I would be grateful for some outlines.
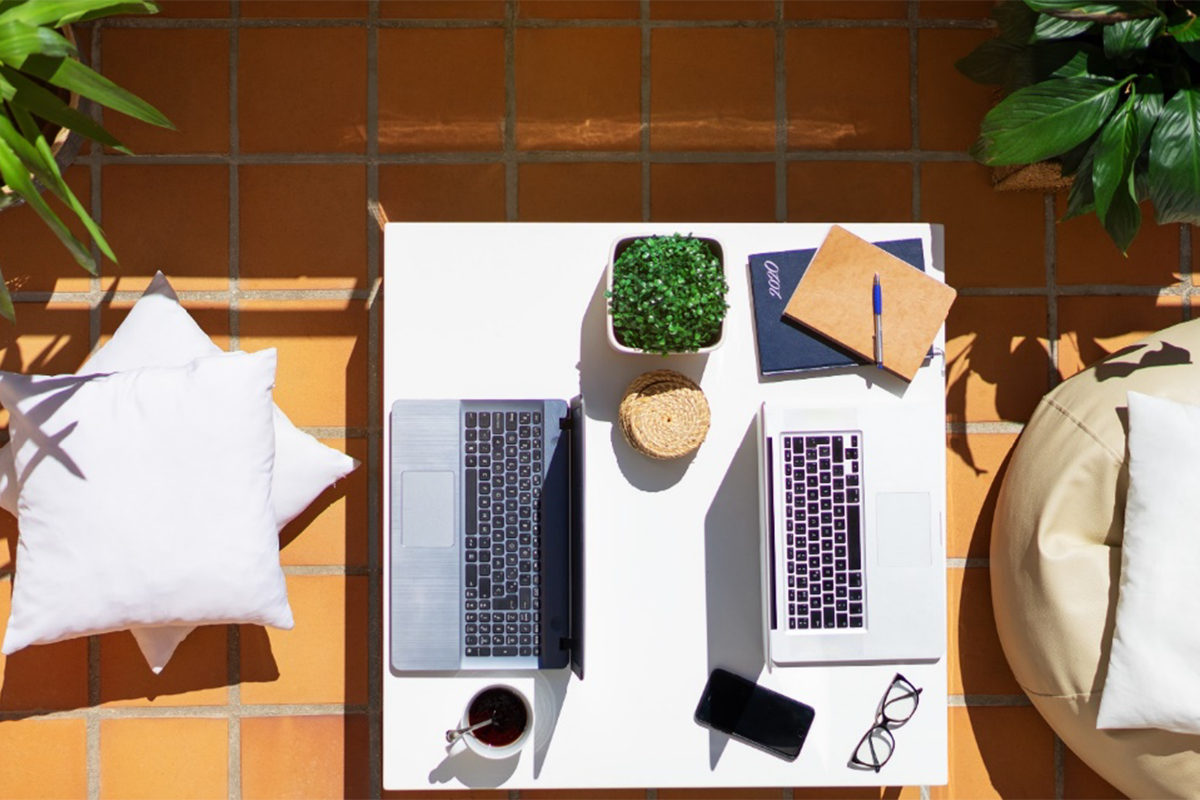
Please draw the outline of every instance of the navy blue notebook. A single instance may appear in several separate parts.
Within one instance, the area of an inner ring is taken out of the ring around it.
[[[817,249],[800,250],[757,254],[749,256],[750,282],[755,319],[756,339],[760,374],[767,375],[809,370],[860,365],[864,362],[850,351],[784,317],[783,312],[792,294],[815,254]],[[874,243],[879,248],[924,271],[923,245],[919,238]]]

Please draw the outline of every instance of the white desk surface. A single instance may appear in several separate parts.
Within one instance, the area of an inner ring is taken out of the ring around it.
[[[754,415],[762,400],[827,396],[832,399],[879,392],[944,399],[944,359],[935,357],[910,384],[868,366],[764,381],[757,371],[747,265],[751,253],[819,246],[828,224],[676,224],[394,223],[384,229],[384,445],[383,784],[386,789],[754,786],[939,785],[947,781],[947,672],[944,658],[937,663],[765,668],[762,640]],[[571,398],[582,392],[586,403],[586,673],[583,682],[567,671],[442,675],[396,674],[389,664],[388,416],[398,398]],[[652,356],[617,354],[605,340],[604,273],[612,241],[620,236],[677,232],[718,238],[725,250],[730,288],[726,343],[711,355]],[[799,760],[789,763],[696,725],[692,715],[709,673],[722,666],[814,706],[816,719]],[[692,458],[659,463],[630,449],[613,421],[624,389],[635,376],[656,368],[673,368],[699,381],[711,405],[712,423],[707,440]],[[473,691],[499,679],[522,686],[535,701],[534,739],[517,758],[493,762],[445,745],[444,731],[455,724]],[[848,768],[849,753],[872,722],[881,696],[897,669],[923,689],[919,711],[896,733],[897,752],[880,774]],[[943,276],[941,228],[922,224],[846,224],[847,229],[871,240],[922,238],[929,272]],[[944,437],[944,418],[930,419],[930,436]]]

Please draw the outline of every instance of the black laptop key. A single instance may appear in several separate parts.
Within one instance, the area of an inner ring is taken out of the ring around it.
[[[862,569],[860,509],[857,505],[847,506],[847,522],[849,535],[847,540],[848,554],[848,565],[851,570],[857,570]]]
[[[514,646],[500,646],[492,648],[492,655],[495,657],[514,657],[518,655],[518,647]]]
[[[823,610],[823,627],[827,628],[831,628],[835,627],[835,613],[833,607],[825,607]]]

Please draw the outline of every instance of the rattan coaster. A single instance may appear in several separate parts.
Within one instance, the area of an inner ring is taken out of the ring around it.
[[[710,426],[710,410],[702,390],[688,377],[672,370],[657,370],[641,375],[628,386],[619,408],[619,420],[621,429],[626,439],[633,448],[651,457],[665,459],[683,456],[697,449],[704,440]]]

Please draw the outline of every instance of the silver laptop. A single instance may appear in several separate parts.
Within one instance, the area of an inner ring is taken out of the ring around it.
[[[584,415],[581,397],[571,400],[400,400],[391,408],[390,628],[391,667],[398,671],[428,671],[554,669],[569,666],[583,678],[583,480]]]
[[[937,405],[887,397],[876,403],[841,407],[811,407],[789,404],[764,403],[758,416],[761,551],[766,651],[771,664],[937,660],[945,653],[945,566],[944,551],[945,468],[944,423]]]

